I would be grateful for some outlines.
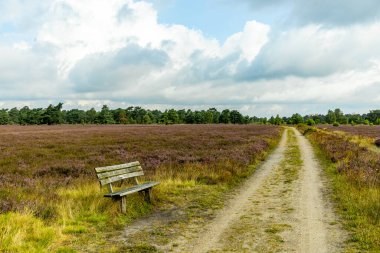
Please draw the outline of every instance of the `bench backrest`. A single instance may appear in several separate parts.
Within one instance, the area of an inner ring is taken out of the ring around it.
[[[101,186],[108,185],[111,193],[112,191],[112,183],[115,182],[130,178],[144,175],[142,168],[139,162],[137,161],[133,162],[124,164],[102,167],[95,168],[95,170]]]

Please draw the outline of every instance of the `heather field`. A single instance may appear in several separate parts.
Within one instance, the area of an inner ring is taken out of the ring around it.
[[[346,228],[351,232],[351,236],[348,241],[352,246],[353,252],[380,252],[380,158],[378,150],[372,143],[368,143],[368,137],[362,136],[377,136],[377,132],[380,128],[372,126],[348,127],[350,126],[339,127],[339,130],[349,131],[349,135],[329,130],[324,126],[324,130],[304,126],[300,126],[305,135],[309,138],[314,145],[327,174],[331,180],[333,191],[333,196],[340,214],[344,219]],[[337,128],[331,127],[329,129],[335,130]]]
[[[136,218],[156,210],[163,210],[174,207],[184,209],[186,219],[191,219],[196,213],[200,218],[209,209],[217,209],[222,205],[224,193],[253,172],[256,164],[266,156],[279,140],[281,128],[267,125],[179,125],[167,126],[149,125],[67,126],[8,126],[0,127],[0,233],[1,246],[0,251],[9,252],[60,252],[89,251],[95,252],[104,250],[118,252],[123,245],[109,240],[109,236]],[[135,161],[140,160],[145,173],[144,180],[154,180],[162,182],[154,191],[155,201],[153,205],[148,205],[138,195],[129,197],[127,215],[120,215],[118,204],[102,197],[103,190],[99,189],[94,169],[96,167]],[[128,252],[134,249],[123,249]]]
[[[358,135],[360,136],[379,139],[380,137],[380,125],[369,126],[367,125],[354,125],[356,126],[348,125],[340,125],[339,127],[335,127],[331,125],[325,124],[323,125],[318,125],[319,128],[323,129],[327,129],[331,131],[341,131],[348,134],[353,135]]]

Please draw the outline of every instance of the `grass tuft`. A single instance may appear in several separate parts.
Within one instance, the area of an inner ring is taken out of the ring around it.
[[[49,252],[48,247],[50,245],[59,237],[59,233],[52,227],[47,226],[40,220],[36,218],[31,214],[11,213],[0,215],[0,251],[3,252]]]
[[[377,173],[379,169],[377,161],[378,157],[369,150],[360,148],[358,144],[353,143],[348,140],[338,136],[330,136],[332,135],[319,130],[307,135],[312,142],[323,167],[331,180],[333,189],[333,198],[335,201],[338,212],[343,219],[345,228],[349,230],[351,233],[346,250],[349,252],[353,251],[380,252],[380,189],[379,185],[372,182],[377,182],[378,174],[372,174],[373,170],[377,168]],[[342,160],[337,159],[332,161],[331,156],[340,157],[340,159],[344,159],[344,163],[351,163],[359,157],[361,164],[356,163],[347,169],[341,169]],[[339,141],[339,145],[332,146],[329,140],[334,140]],[[361,177],[368,167],[368,177]],[[331,150],[335,151],[332,154]]]
[[[124,241],[115,239],[126,224],[149,213],[153,210],[181,209],[184,217],[183,222],[187,222],[186,217],[207,217],[209,209],[220,208],[223,204],[222,198],[227,190],[236,185],[253,172],[257,163],[265,158],[268,153],[278,142],[281,131],[279,127],[260,125],[235,126],[225,125],[179,126],[75,126],[7,127],[0,137],[0,217],[4,226],[5,220],[14,225],[12,232],[0,232],[6,243],[0,246],[0,251],[12,252],[27,245],[29,252],[71,252],[75,251],[84,252],[123,252]],[[149,180],[160,181],[160,185],[154,188],[153,193],[155,200],[152,205],[145,202],[143,197],[138,194],[128,195],[127,200],[127,211],[125,215],[120,213],[119,202],[103,197],[104,189],[100,190],[93,168],[108,165],[128,162],[135,160],[141,161],[145,175],[141,180]],[[26,226],[18,221],[19,215],[24,215],[27,209],[31,211],[25,215],[30,219]],[[34,241],[26,236],[24,229],[32,229],[31,234],[39,234]],[[137,245],[138,250],[149,252],[153,250],[149,245]],[[47,236],[44,229],[51,232],[51,237]],[[12,237],[21,239],[12,241]],[[178,222],[174,225],[184,225]]]

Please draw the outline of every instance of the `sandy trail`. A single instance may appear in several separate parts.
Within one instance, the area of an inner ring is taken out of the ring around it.
[[[313,151],[311,146],[304,136],[302,136],[297,130],[296,135],[301,149],[301,153],[304,165],[304,168],[301,175],[301,185],[298,212],[300,220],[300,226],[299,231],[301,229],[299,251],[302,252],[328,252],[327,241],[327,228],[324,221],[324,216],[326,212],[324,208],[321,190],[323,186],[319,171],[318,165],[314,157]]]
[[[204,228],[199,230],[199,235],[195,240],[187,242],[173,251],[180,252],[298,252],[337,252],[341,251],[345,236],[333,211],[329,202],[323,192],[326,184],[321,174],[321,169],[314,155],[312,147],[308,140],[294,128],[286,130],[276,150],[244,184],[236,194],[220,212],[215,219]],[[295,179],[289,183],[289,171],[293,167],[291,158],[286,158],[289,145],[298,146],[303,163],[298,165]],[[294,131],[292,145],[287,139],[287,131]]]
[[[271,172],[281,161],[284,155],[284,150],[286,145],[287,135],[287,131],[285,131],[279,144],[275,150],[253,175],[245,182],[235,196],[209,225],[201,235],[193,243],[189,244],[187,249],[177,249],[181,252],[206,252],[212,249],[217,248],[221,235],[231,224],[235,220],[240,218],[245,212],[245,208],[251,204],[249,199],[261,185],[265,179]]]
[[[331,226],[330,224],[336,224],[336,218],[333,212],[331,205],[323,195],[323,190],[325,187],[326,183],[321,175],[322,172],[314,154],[313,149],[309,141],[295,129],[303,161],[303,169],[301,173],[300,196],[298,200],[298,214],[300,219],[298,231],[300,238],[299,252],[337,252],[342,245],[345,235],[342,230],[338,228],[340,226]]]

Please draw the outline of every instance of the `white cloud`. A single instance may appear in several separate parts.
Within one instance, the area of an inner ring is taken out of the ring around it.
[[[13,48],[23,50],[31,49],[31,47],[28,43],[24,41],[21,41],[13,44]]]
[[[267,43],[268,39],[268,35],[270,27],[264,24],[254,21],[250,21],[246,23],[243,31],[235,34],[229,37],[224,44],[223,47],[224,54],[229,54],[233,52],[237,49],[240,49],[242,53],[241,57],[246,60],[250,62],[255,58],[260,51],[262,47]]]
[[[47,54],[31,51],[31,50],[6,47],[0,45],[0,81],[1,99],[19,99],[46,98],[49,96],[55,96],[57,92],[61,91],[59,85],[60,81],[57,77],[57,71],[55,65],[55,60]]]
[[[260,52],[253,64],[246,66],[242,66],[240,78],[245,79],[258,79],[262,78],[275,79],[282,78],[288,76],[314,77],[327,76],[339,72],[349,71],[355,69],[365,69],[371,67],[374,60],[380,59],[380,23],[376,23],[369,25],[359,25],[342,28],[332,28],[328,29],[314,25],[298,28],[272,35],[271,39]]]
[[[189,63],[189,57],[195,52],[202,52],[202,55],[209,58],[225,56],[236,51],[241,52],[241,57],[249,61],[253,60],[263,45],[267,42],[268,26],[254,21],[247,22],[243,31],[230,37],[222,47],[216,39],[204,37],[201,31],[190,29],[181,25],[167,25],[157,23],[157,14],[152,5],[142,1],[136,2],[129,0],[114,0],[110,1],[102,0],[94,2],[90,0],[82,1],[65,0],[54,2],[48,15],[51,19],[44,23],[37,35],[38,42],[51,44],[61,49],[57,56],[61,71],[63,75],[67,74],[74,64],[88,55],[99,53],[106,53],[121,49],[131,42],[143,47],[148,47],[165,50],[170,57],[174,68],[179,69]]]
[[[210,106],[235,108],[251,114],[265,115],[298,111],[301,104],[309,104],[307,108],[314,108],[310,104],[332,104],[358,103],[364,99],[373,107],[379,102],[378,94],[380,75],[380,23],[350,25],[346,27],[324,27],[317,25],[309,25],[282,31],[256,21],[248,21],[241,31],[232,35],[223,43],[203,35],[201,31],[190,29],[181,25],[158,24],[156,10],[148,2],[128,0],[51,0],[50,5],[33,2],[33,10],[45,10],[37,22],[33,23],[35,41],[15,36],[11,43],[0,42],[0,100],[39,104],[43,101],[65,101],[68,107],[97,107],[104,103],[117,106],[138,104],[149,106],[199,107]],[[8,6],[5,10],[17,10],[12,17],[8,15],[7,20],[21,20],[16,22],[22,24],[31,17],[17,0],[12,8]]]
[[[207,55],[216,55],[218,48],[218,42],[214,39],[205,38],[200,31],[192,30],[180,25],[174,25],[168,26],[157,23],[157,14],[152,5],[142,1],[136,2],[129,0],[114,0],[110,1],[102,0],[96,1],[86,0],[82,1],[66,0],[54,2],[50,15],[51,19],[43,25],[38,34],[37,39],[38,42],[49,43],[57,47],[62,49],[57,56],[63,76],[66,75],[76,62],[91,54],[111,52],[122,48],[131,43],[135,43],[142,47],[161,48],[165,46],[175,66],[181,66],[186,63],[189,56],[196,50],[201,50]]]

